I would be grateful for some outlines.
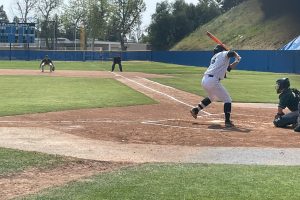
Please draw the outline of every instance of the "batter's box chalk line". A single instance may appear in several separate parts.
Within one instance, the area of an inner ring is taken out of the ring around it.
[[[174,119],[167,119],[147,121],[143,121],[142,124],[152,125],[155,126],[159,126],[178,129],[182,129],[199,130],[199,131],[204,130],[210,131],[225,132],[237,132],[248,133],[252,131],[255,127],[255,125],[251,126],[250,125],[244,126],[240,123],[236,124],[235,123],[236,127],[226,128],[224,125],[224,119],[218,118],[214,118],[210,117],[205,119],[202,116],[202,119],[198,121],[194,120]]]
[[[188,107],[192,108],[193,106],[172,96],[166,93],[155,89],[151,87],[147,86],[142,83],[141,83],[136,80],[134,80],[116,73],[112,72],[112,73],[129,81],[135,84],[145,88],[153,92],[157,93],[170,99],[176,102],[184,105]],[[149,124],[163,126],[167,126],[177,128],[185,128],[194,129],[193,127],[180,126],[176,125],[170,125],[155,121],[147,121],[143,123]],[[199,118],[201,118],[206,116],[215,115],[208,112],[201,110],[201,111],[199,114]],[[253,127],[248,124],[252,124],[248,122],[249,123],[244,123],[243,127],[247,126],[251,126],[251,127],[248,128],[255,128],[255,126]],[[238,129],[238,127],[233,127],[235,128],[230,128],[233,129]],[[253,115],[252,117],[257,117]],[[196,129],[200,129],[198,128],[197,128]],[[210,128],[209,130],[211,130]],[[219,128],[218,130],[220,130]]]

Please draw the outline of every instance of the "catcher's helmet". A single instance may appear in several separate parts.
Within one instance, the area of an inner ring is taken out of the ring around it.
[[[226,50],[222,45],[218,44],[214,49],[213,51],[215,55],[216,54],[225,50]]]
[[[275,89],[276,87],[276,92],[279,94],[280,93],[284,90],[289,88],[290,86],[290,82],[288,78],[282,78],[280,79],[279,79],[276,81],[276,85]]]

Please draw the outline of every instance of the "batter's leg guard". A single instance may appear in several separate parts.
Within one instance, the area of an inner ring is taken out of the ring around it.
[[[225,119],[225,124],[231,122],[230,120],[231,110],[231,106],[232,108],[231,103],[224,103],[224,107]]]
[[[199,103],[197,108],[200,110],[204,109],[206,107],[210,104],[211,104],[211,100],[207,97],[205,98]]]
[[[193,108],[193,109],[190,110],[191,115],[196,119],[199,112],[199,111],[203,109],[211,103],[211,100],[207,97],[201,101],[198,105],[198,106]]]

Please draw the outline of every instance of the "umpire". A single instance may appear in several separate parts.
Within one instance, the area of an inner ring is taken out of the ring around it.
[[[290,82],[288,78],[281,78],[276,81],[276,91],[279,95],[279,101],[277,114],[276,114],[273,122],[276,127],[281,127],[281,128],[285,127],[289,125],[293,125],[295,127],[295,131],[300,131],[300,127],[297,126],[297,120],[299,116],[300,99],[300,92],[296,89],[290,88]],[[282,111],[286,108],[287,108],[292,112],[290,112],[286,114]]]
[[[115,57],[113,57],[112,71],[111,69],[112,73],[113,72],[115,68],[115,65],[118,64],[119,66],[119,71],[122,72],[122,70],[121,57],[119,56]]]

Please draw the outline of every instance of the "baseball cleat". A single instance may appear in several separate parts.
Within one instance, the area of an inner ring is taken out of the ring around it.
[[[234,127],[234,125],[232,121],[225,121],[225,127],[228,128]]]
[[[198,108],[194,107],[196,108],[191,109],[190,112],[193,117],[193,118],[197,119],[197,116],[199,112]]]

